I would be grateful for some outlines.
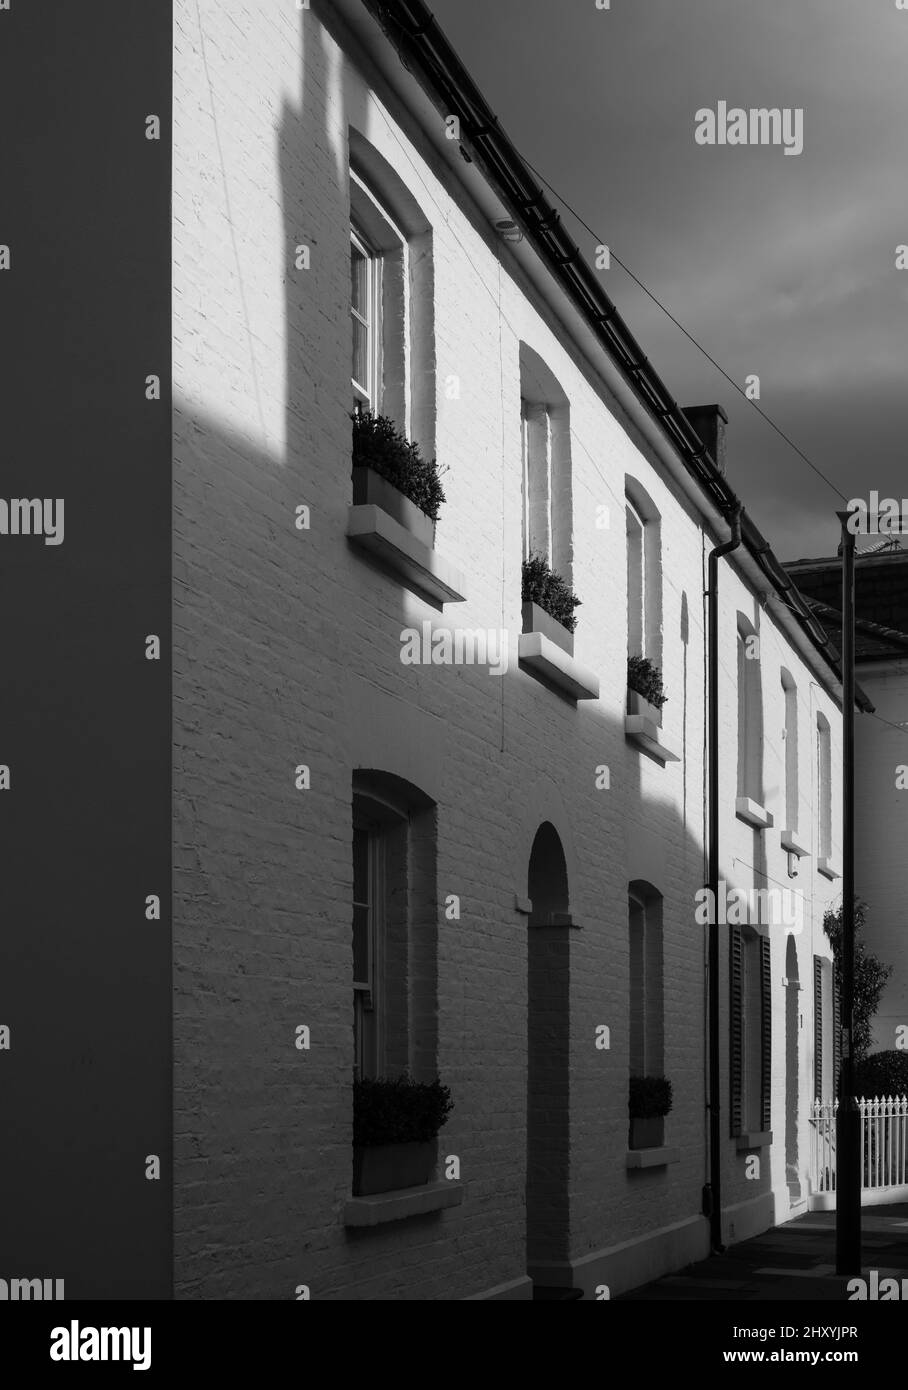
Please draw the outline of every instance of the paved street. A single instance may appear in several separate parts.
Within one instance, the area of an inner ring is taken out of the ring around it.
[[[835,1212],[815,1212],[730,1248],[726,1254],[712,1257],[622,1296],[622,1300],[714,1300],[739,1301],[846,1300],[847,1279],[835,1275]],[[883,1207],[865,1208],[862,1213],[863,1277],[875,1270],[880,1278],[908,1279],[908,1203]]]

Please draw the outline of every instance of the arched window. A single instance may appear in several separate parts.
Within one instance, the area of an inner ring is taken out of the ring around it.
[[[572,509],[570,411],[568,400],[559,383],[541,358],[524,343],[520,343],[523,541],[523,559],[540,555],[569,585],[572,581]]]
[[[571,1139],[570,1110],[571,1019],[571,936],[568,879],[565,856],[557,829],[547,821],[536,832],[528,865],[527,890],[532,909],[528,922],[527,979],[527,1124],[526,1215],[528,1273],[543,1284],[553,1262],[564,1263],[569,1257],[570,1219],[569,1191]]]
[[[662,588],[661,517],[651,498],[636,480],[627,477],[625,491],[626,502],[627,616],[628,656],[643,656],[662,669]]]
[[[437,951],[435,869],[435,806],[420,790],[389,774],[363,771],[353,777],[353,1015],[355,1075],[362,1077],[396,1076],[406,1071],[418,1079],[432,1079],[436,1068]]]

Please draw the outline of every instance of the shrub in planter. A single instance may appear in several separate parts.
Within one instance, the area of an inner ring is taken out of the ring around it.
[[[364,411],[353,413],[353,466],[369,468],[393,485],[433,521],[437,521],[445,497],[436,460],[428,461],[422,457],[418,445],[407,440],[391,418]]]
[[[435,1139],[453,1107],[450,1090],[437,1079],[429,1083],[415,1082],[405,1075],[395,1079],[361,1079],[354,1082],[354,1194],[365,1195],[421,1185],[429,1181],[435,1160]]]
[[[890,1050],[871,1054],[855,1065],[855,1094],[866,1099],[881,1097],[900,1097],[908,1094],[908,1050]]]
[[[533,603],[558,621],[572,634],[575,630],[577,620],[573,610],[582,604],[565,580],[552,570],[544,556],[534,555],[522,563],[522,603]]]
[[[670,1081],[663,1077],[648,1076],[642,1077],[631,1076],[629,1084],[630,1147],[636,1149],[661,1145],[663,1138],[663,1119],[672,1109],[672,1089]]]
[[[638,694],[659,711],[667,700],[663,685],[661,671],[656,665],[643,656],[636,655],[628,658],[627,677],[628,688]]]

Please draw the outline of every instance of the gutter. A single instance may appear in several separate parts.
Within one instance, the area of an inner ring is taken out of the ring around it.
[[[458,116],[461,132],[460,153],[467,162],[475,164],[519,224],[529,242],[616,367],[624,381],[680,455],[689,476],[726,523],[743,508],[717,467],[715,461],[641,348],[574,241],[563,228],[559,214],[533,176],[422,0],[362,0],[363,5],[382,29],[406,69],[412,73],[444,117]],[[844,679],[837,651],[756,526],[745,515],[741,524],[742,545],[841,684]],[[873,706],[857,691],[857,705],[867,713]]]

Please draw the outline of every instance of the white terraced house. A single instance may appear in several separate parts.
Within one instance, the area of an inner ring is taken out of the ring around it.
[[[715,405],[680,411],[552,215],[549,205],[419,0],[283,7],[247,0],[200,7],[177,0],[174,51],[174,449],[178,582],[175,641],[177,839],[197,846],[177,871],[175,923],[175,1288],[178,1297],[373,1299],[519,1299],[616,1294],[708,1253],[712,1231],[731,1244],[806,1209],[814,1074],[832,1094],[832,960],[821,919],[839,890],[841,683],[826,637],[747,515],[717,570],[717,643],[707,643],[709,552],[733,540],[738,501],[725,480],[725,414]],[[365,1192],[354,1173],[354,1083],[400,1076],[447,1085],[454,1101],[429,1173]],[[444,501],[435,520],[383,476],[352,478],[351,413],[383,418],[441,470]],[[716,926],[717,1009],[708,1010],[709,927],[695,913],[710,872],[729,889],[798,892],[797,931],[757,913]],[[402,632],[501,634],[512,659],[499,675],[474,661],[401,661]],[[581,600],[575,625],[522,601],[522,565],[543,560]],[[670,1081],[671,1110],[628,1119],[631,1077]],[[710,869],[707,758],[711,716],[716,725],[718,859]],[[628,687],[628,659],[645,658],[662,676],[665,704]],[[827,1023],[814,1035],[815,978]],[[305,1050],[286,1048],[296,1026],[307,1028]]]

